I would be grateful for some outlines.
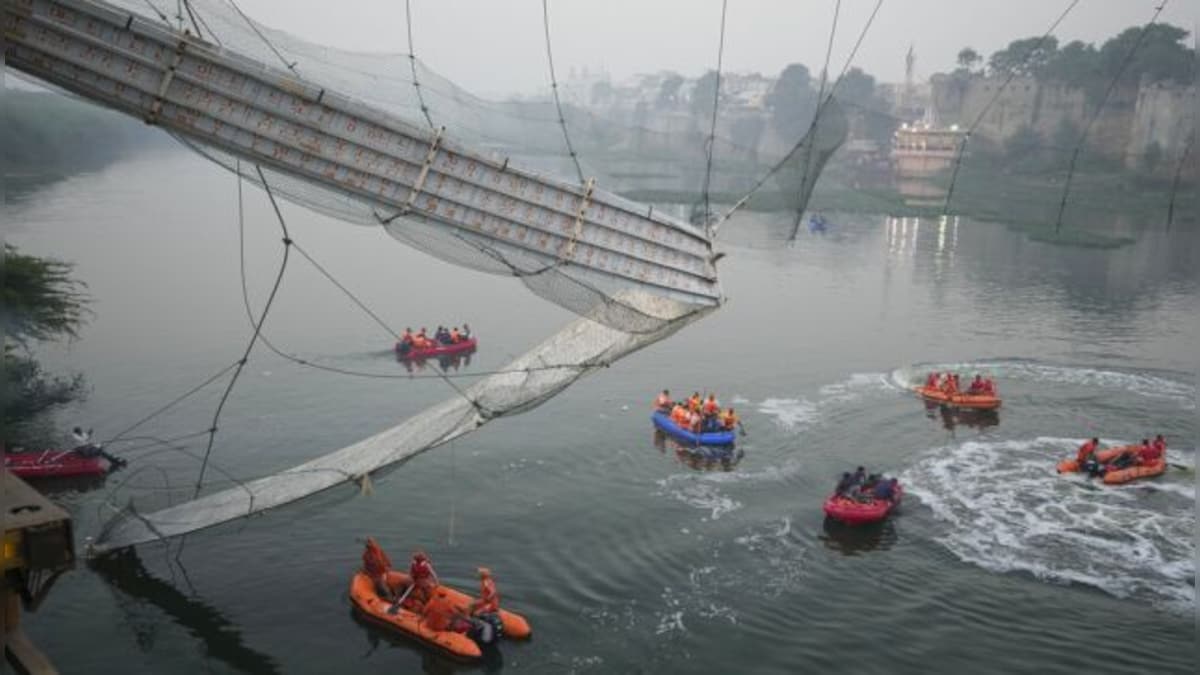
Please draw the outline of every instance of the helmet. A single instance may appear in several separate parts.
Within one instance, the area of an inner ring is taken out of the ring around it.
[[[489,568],[485,567],[478,567],[477,570],[481,578],[491,577],[491,572]]]

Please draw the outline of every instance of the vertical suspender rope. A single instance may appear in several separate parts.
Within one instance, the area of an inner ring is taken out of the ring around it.
[[[1170,0],[1164,0],[1157,8],[1151,19],[1140,31],[1134,45],[1126,55],[1100,101],[1089,118],[1072,153],[1055,224],[1055,233],[1058,234],[1061,228],[1063,218],[1071,187],[1076,164],[1080,152],[1086,141],[1090,129],[1102,111],[1110,96],[1140,47],[1145,37]]]
[[[405,5],[406,23],[408,50],[413,85],[421,111],[431,129],[437,129],[433,121],[428,107],[424,99],[418,78],[412,27],[411,0],[406,0]]]
[[[587,183],[576,153],[570,140],[558,90],[554,66],[551,44],[548,4],[548,0],[543,0],[543,19],[547,59],[552,92],[558,117],[558,121],[562,131],[567,150],[576,170],[580,184],[583,185]]]
[[[800,189],[804,191],[812,166],[813,153],[816,139],[815,133],[825,104],[825,89],[827,82],[829,64],[831,59],[833,43],[835,39],[840,12],[841,0],[836,0],[835,9],[822,70],[817,99],[817,106],[814,112],[814,116],[809,128],[810,140],[804,159],[804,170],[801,176]],[[792,232],[788,241],[796,241],[806,204],[801,204],[797,209],[794,219]],[[832,98],[832,90],[829,97]]]
[[[945,199],[943,205],[941,216],[945,218],[949,212],[949,207],[954,191],[962,162],[970,136],[983,121],[987,113],[996,102],[1017,74],[1017,70],[1013,69],[997,89],[986,105],[982,108],[964,134],[957,150]],[[1074,8],[1080,0],[1071,0],[1068,4],[1043,34],[1035,46],[1027,55],[1025,61],[1029,60],[1033,55],[1039,51],[1061,23]]]
[[[715,135],[717,122],[723,65],[723,53],[726,27],[727,5],[727,0],[722,0],[719,37],[714,94],[710,130],[706,143],[706,169],[702,192],[704,207],[704,226],[706,235],[710,240],[713,234],[712,227],[712,214],[710,198],[711,181],[715,144]]]

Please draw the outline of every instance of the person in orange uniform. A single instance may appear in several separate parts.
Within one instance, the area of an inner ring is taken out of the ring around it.
[[[367,537],[365,548],[362,557],[363,564],[362,570],[373,582],[378,595],[387,602],[395,599],[395,593],[387,582],[387,574],[392,568],[391,560],[372,537]]]
[[[686,430],[689,419],[689,414],[687,410],[683,405],[676,403],[671,410],[670,417],[673,423],[678,427]]]
[[[936,389],[938,386],[939,376],[938,372],[934,371],[929,374],[927,378],[925,383],[925,387],[929,389]]]
[[[1159,456],[1164,456],[1167,446],[1164,438],[1162,434],[1157,434],[1152,444],[1159,452]]]
[[[674,403],[670,395],[669,390],[664,389],[661,394],[656,397],[654,405],[659,412],[667,413],[671,411],[674,406]]]
[[[452,344],[458,344],[462,339],[461,334],[457,326],[450,331],[450,339]]]
[[[410,566],[410,574],[413,585],[412,594],[417,602],[423,605],[432,597],[433,592],[440,584],[435,571],[427,555],[422,550],[418,550],[413,554]]]
[[[1082,471],[1087,464],[1093,459],[1094,454],[1098,448],[1100,443],[1099,439],[1094,437],[1081,445],[1077,451],[1077,457],[1076,457],[1078,468]]]
[[[720,411],[720,407],[715,398],[715,394],[709,394],[708,398],[703,403],[701,407],[701,412],[703,416],[710,417],[718,415]]]
[[[478,570],[480,581],[480,595],[478,600],[472,603],[470,612],[471,616],[490,615],[498,614],[500,600],[490,569],[481,566]]]
[[[975,395],[984,393],[984,382],[981,375],[977,374],[969,386],[968,393]]]
[[[728,431],[733,431],[735,427],[741,425],[740,420],[734,409],[731,407],[725,410],[721,415],[720,420],[724,429]]]
[[[690,411],[695,412],[699,412],[702,404],[702,400],[699,392],[694,392],[692,396],[688,399],[687,406]]]
[[[983,380],[982,387],[982,394],[989,396],[996,396],[996,387],[993,379],[988,378]]]
[[[1165,451],[1165,442],[1159,434],[1153,443],[1148,443],[1144,442],[1138,453],[1137,464],[1143,464],[1154,463],[1162,459]]]

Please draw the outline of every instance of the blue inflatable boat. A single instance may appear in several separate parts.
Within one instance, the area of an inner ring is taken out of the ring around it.
[[[734,445],[736,437],[735,431],[724,431],[696,434],[680,428],[671,420],[667,414],[660,412],[655,412],[652,416],[652,421],[657,428],[678,441],[691,445],[722,446]]]

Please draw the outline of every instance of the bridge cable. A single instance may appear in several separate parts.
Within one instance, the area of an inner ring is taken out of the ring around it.
[[[828,81],[828,68],[832,53],[840,12],[841,0],[837,0],[821,74],[821,78],[817,98],[818,106],[814,113],[814,118],[810,126],[810,132],[815,131],[820,114],[824,108],[823,99],[826,85]],[[802,191],[807,183],[808,177],[811,170],[815,143],[815,135],[808,145],[804,160],[804,171],[802,175],[800,184]],[[794,242],[798,234],[806,204],[802,204],[798,209],[794,219],[792,232],[788,240]]]
[[[263,42],[274,54],[286,68],[298,76],[300,75],[296,68],[297,62],[295,61],[289,62],[267,37],[263,34],[256,24],[244,13],[234,0],[226,0],[231,6],[241,17],[247,25]]]
[[[1170,0],[1163,0],[1161,4],[1157,7],[1149,22],[1141,29],[1133,46],[1125,56],[1099,103],[1095,107],[1086,124],[1073,151],[1065,180],[1064,188],[1055,225],[1055,234],[1059,233],[1071,187],[1077,160],[1080,152],[1086,141],[1090,129],[1102,111],[1109,97],[1140,47],[1145,37],[1164,9],[1169,4]]]
[[[575,167],[581,185],[585,185],[587,181],[583,172],[576,152],[572,144],[564,116],[556,79],[553,56],[551,45],[551,39],[548,4],[548,0],[542,0],[544,30],[547,59],[553,97],[557,112],[559,124],[561,128],[568,153]]]
[[[713,235],[712,228],[712,213],[710,199],[710,192],[715,143],[716,127],[717,123],[723,64],[723,56],[726,28],[727,0],[722,0],[719,38],[712,114],[709,134],[706,141],[706,168],[702,191],[704,210],[703,217],[706,236],[711,240]]]
[[[1175,200],[1178,190],[1182,173],[1193,148],[1196,135],[1194,126],[1192,132],[1189,136],[1188,140],[1181,154],[1174,176],[1170,195],[1166,225],[1166,229],[1169,231],[1173,222],[1175,207]]]
[[[771,167],[737,202],[724,212],[714,225],[713,231],[715,236],[720,227],[726,222],[738,211],[745,206],[767,181],[779,171],[803,145],[807,134],[799,139],[786,154]],[[819,102],[818,113],[825,103],[831,100],[858,52],[882,5],[884,0],[877,0],[871,14],[868,18],[859,34],[855,44],[845,62],[839,76],[831,88],[824,102]],[[815,129],[818,117],[814,116],[809,132]]]
[[[248,360],[249,355],[260,336],[261,328],[276,297],[286,270],[292,242],[284,219],[273,194],[260,167],[256,164],[255,167],[273,208],[282,231],[283,255],[280,266],[268,298],[258,319],[254,324],[253,333],[221,398],[215,411],[210,428],[208,442],[203,458],[193,497],[197,498],[203,485],[203,480],[210,456],[218,427],[218,422],[224,407]]]
[[[431,129],[436,129],[428,107],[424,99],[420,83],[418,79],[412,27],[411,0],[405,0],[405,6],[408,52],[412,76],[412,83],[419,102],[420,109]]]

